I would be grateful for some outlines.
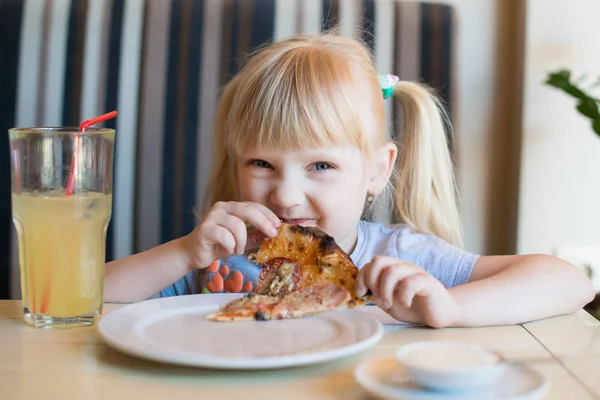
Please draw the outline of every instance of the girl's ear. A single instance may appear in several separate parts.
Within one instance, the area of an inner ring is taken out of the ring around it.
[[[398,154],[398,149],[395,143],[389,142],[383,145],[375,156],[375,167],[370,179],[369,192],[377,196],[385,189],[393,172]]]

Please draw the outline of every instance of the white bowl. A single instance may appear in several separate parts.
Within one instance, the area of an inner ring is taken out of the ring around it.
[[[452,391],[466,391],[481,390],[489,386],[498,380],[506,370],[507,364],[499,353],[485,347],[467,342],[447,341],[423,341],[409,344],[401,347],[397,350],[396,357],[397,361],[405,367],[408,375],[422,386],[437,390]]]

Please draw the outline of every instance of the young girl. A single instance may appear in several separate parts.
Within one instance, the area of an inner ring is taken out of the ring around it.
[[[356,286],[359,296],[371,289],[376,303],[397,319],[437,327],[513,324],[576,311],[594,298],[592,283],[577,267],[548,255],[478,256],[461,250],[461,234],[452,164],[444,128],[444,114],[437,99],[420,85],[386,77],[379,80],[367,49],[356,41],[331,34],[297,37],[270,45],[253,56],[243,70],[226,86],[219,106],[215,129],[215,160],[206,214],[191,234],[142,253],[106,265],[105,294],[106,301],[139,301],[158,294],[165,296],[215,291],[252,291],[260,269],[246,260],[244,251],[257,247],[266,236],[274,236],[281,222],[320,227],[335,239],[360,269]],[[387,226],[360,220],[377,196],[394,195],[395,210],[403,225]],[[402,103],[405,123],[401,145],[396,145],[385,130],[384,97],[391,95]]]

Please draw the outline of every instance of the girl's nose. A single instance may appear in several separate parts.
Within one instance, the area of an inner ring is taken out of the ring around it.
[[[304,191],[298,183],[291,179],[287,179],[285,180],[281,180],[274,185],[271,194],[271,202],[276,205],[284,209],[293,207],[302,204],[305,198]]]

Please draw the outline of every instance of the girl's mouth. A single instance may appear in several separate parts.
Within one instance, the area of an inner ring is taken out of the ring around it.
[[[281,221],[288,224],[293,225],[304,225],[308,224],[313,221],[313,219],[303,218],[293,219],[289,219],[281,218]]]

